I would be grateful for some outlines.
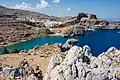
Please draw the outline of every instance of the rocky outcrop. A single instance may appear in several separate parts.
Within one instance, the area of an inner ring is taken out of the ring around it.
[[[97,19],[97,16],[93,14],[85,13],[79,13],[77,17],[77,22],[80,22],[82,18],[93,19]]]
[[[13,67],[8,65],[2,64],[0,66],[0,77],[6,77],[7,80],[9,79],[7,78],[14,80],[12,79],[18,80],[22,79],[23,80],[42,80],[43,76],[42,75],[41,69],[40,71],[39,66],[35,65],[36,66],[30,65],[29,65],[28,61],[25,59],[21,61],[18,67]]]
[[[46,73],[45,80],[119,80],[120,78],[120,50],[116,49],[117,48],[112,47],[106,52],[104,52],[97,57],[93,56],[92,55],[90,52],[91,51],[90,47],[86,45],[82,48],[77,46],[73,46],[69,51],[64,53],[65,54],[57,54],[53,55],[51,59]]]
[[[85,35],[86,31],[85,32],[85,28],[81,27],[78,25],[74,25],[73,28],[72,28],[69,30],[68,31],[66,30],[63,36],[64,37],[70,37],[82,35]]]
[[[68,50],[78,42],[78,40],[73,38],[69,39],[66,41],[67,42],[62,45],[63,44],[59,44],[59,46],[61,50],[61,52],[64,52]]]
[[[20,53],[15,53],[0,55],[0,80],[10,80],[5,78],[11,78],[13,80],[13,78],[14,78],[18,78],[13,76],[15,75],[16,77],[19,73],[20,80],[35,80],[33,79],[41,80],[41,78],[42,78],[43,75],[43,79],[42,80],[45,80],[44,79],[44,74],[46,73],[47,67],[49,63],[50,57],[51,59],[52,54],[61,53],[63,52],[60,52],[60,47],[59,49],[58,44],[50,45],[51,44],[46,44],[42,46],[36,46],[32,49],[28,51],[28,52],[24,50],[20,51]],[[24,74],[22,78],[21,70],[23,71],[22,73]],[[37,79],[39,78],[40,76],[40,79]],[[3,70],[4,68],[4,72]],[[42,70],[42,74],[41,72]],[[14,79],[16,80],[18,79]],[[6,74],[3,74],[4,73]]]
[[[72,18],[71,18],[67,21],[64,23],[64,27],[65,26],[71,25],[76,26],[76,25],[85,29],[93,28],[96,29],[96,28],[99,29],[109,29],[108,25],[109,27],[109,22],[108,21],[99,19],[95,14],[85,13],[79,13],[76,17]]]
[[[98,26],[103,26],[103,28],[109,25],[109,23],[107,21],[98,19],[96,15],[88,13],[79,13],[77,17],[77,23],[79,23],[79,25],[88,26],[86,27]],[[99,28],[100,27],[98,27],[98,28]]]
[[[73,38],[69,39],[65,42],[67,43],[71,43],[73,45],[78,42],[78,40]]]
[[[69,30],[66,30],[64,34],[64,37],[68,37],[71,36],[69,37],[73,36],[84,35],[86,34],[88,30],[90,30],[94,31],[96,29],[113,29],[109,26],[109,22],[105,20],[102,20],[98,18],[97,17],[96,15],[88,13],[79,13],[76,17],[72,18],[71,18],[67,21],[65,22],[63,26],[71,26],[73,27]],[[115,28],[114,26],[113,28]]]

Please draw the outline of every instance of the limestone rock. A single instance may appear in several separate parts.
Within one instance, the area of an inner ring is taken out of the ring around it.
[[[22,79],[20,80],[42,80],[43,76],[42,75],[41,69],[40,71],[39,66],[34,66],[29,64],[29,63],[25,58],[24,61],[23,59],[17,67],[12,67],[8,65],[5,65],[1,66],[2,68],[0,72],[0,77],[4,77],[12,79],[18,80]]]
[[[69,39],[65,42],[71,45],[73,45],[78,42],[78,40],[73,38]]]
[[[32,74],[26,79],[29,80],[38,80],[37,77],[34,76],[34,74]]]
[[[73,46],[70,50],[65,53],[67,53],[65,59],[61,61],[60,59],[60,57],[55,57],[58,58],[60,61],[57,61],[57,59],[52,59],[52,62],[56,62],[53,60],[55,60],[60,64],[53,65],[55,66],[51,68],[49,67],[53,66],[50,62],[48,68],[45,78],[46,76],[46,79],[44,80],[117,80],[117,79],[119,80],[119,77],[115,75],[117,75],[119,74],[114,72],[120,72],[120,66],[117,65],[119,65],[118,62],[120,62],[119,59],[120,51],[115,48],[111,47],[113,48],[108,49],[108,51],[103,53],[97,57],[93,56],[92,56],[90,47],[86,45],[82,48],[77,46]],[[51,60],[50,61],[51,63]]]

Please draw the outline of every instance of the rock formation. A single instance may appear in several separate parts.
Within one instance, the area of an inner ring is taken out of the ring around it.
[[[18,67],[15,67],[17,68],[8,65],[2,64],[0,66],[0,74],[1,72],[0,77],[1,77],[5,78],[4,77],[8,80],[9,79],[12,80],[10,79],[14,80],[12,79],[19,80],[19,79],[26,80],[42,80],[43,76],[42,75],[41,69],[40,71],[39,66],[34,65],[36,66],[30,65],[29,65],[28,61],[25,59],[21,61]]]
[[[65,21],[64,26],[73,25],[79,25],[80,27],[87,28],[91,28],[91,27],[95,28],[93,27],[97,28],[101,28],[102,25],[103,29],[105,27],[106,28],[110,28],[106,26],[110,25],[108,24],[110,23],[105,20],[102,20],[98,18],[95,14],[85,13],[79,13],[77,16],[69,18],[69,19]]]
[[[77,22],[77,24],[78,22],[80,26],[81,25],[90,27],[98,25],[99,26],[104,26],[104,27],[109,25],[109,23],[107,21],[98,19],[96,15],[88,13],[79,13],[76,20]]]
[[[16,78],[20,78],[20,80],[44,80],[44,74],[46,73],[47,67],[49,63],[50,57],[51,59],[52,54],[61,53],[60,51],[60,47],[59,49],[58,44],[50,45],[51,44],[46,44],[42,46],[36,46],[32,49],[27,52],[24,50],[20,51],[20,53],[15,53],[0,55],[0,80],[19,80],[19,79]],[[43,79],[42,78],[43,75]],[[40,79],[38,79],[39,77]],[[8,79],[9,78],[11,79]]]
[[[61,52],[64,52],[68,50],[78,42],[78,40],[73,38],[69,39],[66,41],[67,42],[62,45],[63,44],[59,44],[59,46],[61,50]]]
[[[120,50],[116,49],[117,48],[112,47],[106,52],[104,52],[97,57],[93,56],[92,55],[90,52],[91,51],[90,47],[86,45],[82,48],[77,46],[73,46],[69,51],[64,53],[65,54],[57,54],[53,55],[48,66],[48,68],[46,73],[45,80],[120,80]]]

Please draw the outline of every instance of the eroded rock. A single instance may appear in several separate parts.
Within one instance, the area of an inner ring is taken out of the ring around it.
[[[120,51],[113,47],[109,49],[108,50],[107,52],[103,53],[97,57],[93,56],[92,56],[90,47],[86,45],[82,48],[77,46],[73,46],[69,51],[68,50],[64,60],[61,62],[60,60],[58,65],[57,63],[54,67],[50,68],[49,67],[53,66],[51,65],[53,64],[49,63],[48,69],[45,78],[46,76],[45,80],[119,80],[118,74],[120,76],[117,72],[120,72],[120,66],[117,65],[119,65],[118,62],[120,62],[119,59]],[[58,60],[55,58],[61,58],[60,54],[59,53],[59,57],[55,57],[53,56],[50,61],[54,62],[54,60]],[[115,62],[117,63],[115,66]],[[114,67],[113,65],[114,62]]]

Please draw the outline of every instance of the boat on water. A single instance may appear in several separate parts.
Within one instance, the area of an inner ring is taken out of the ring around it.
[[[86,29],[86,31],[95,31],[95,29],[93,28],[90,28]]]
[[[120,34],[120,30],[119,32],[116,32]]]

